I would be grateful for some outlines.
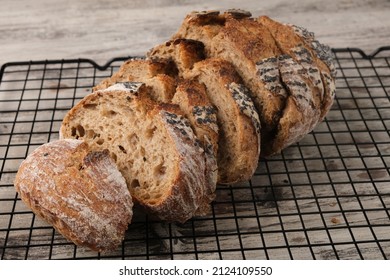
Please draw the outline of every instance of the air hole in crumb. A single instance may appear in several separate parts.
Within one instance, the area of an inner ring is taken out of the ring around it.
[[[114,153],[113,154],[112,152],[111,157],[114,161],[117,161],[117,155]]]
[[[104,143],[104,139],[99,139],[95,142],[99,145],[102,145]]]
[[[117,112],[113,110],[103,110],[102,113],[103,116],[108,117],[112,117],[118,114],[117,113]]]
[[[155,167],[154,170],[154,175],[157,176],[163,176],[166,172],[166,165],[165,167],[163,163],[161,163]]]
[[[76,128],[75,127],[71,127],[71,136],[76,136]]]
[[[97,106],[97,104],[84,104],[83,107],[87,109],[95,109]]]
[[[130,188],[132,189],[140,187],[140,184],[138,180],[137,179],[133,179],[130,184]]]
[[[96,136],[96,132],[95,134],[94,130],[90,129],[88,130],[86,130],[86,137],[89,138],[95,138]]]
[[[156,126],[155,126],[151,128],[146,130],[146,134],[145,132],[147,138],[152,138],[157,128]]]
[[[119,149],[125,154],[127,154],[127,153],[126,149],[122,146],[120,145],[118,145]]]
[[[76,133],[78,136],[83,137],[85,135],[85,131],[83,126],[82,125],[78,125],[76,128]]]

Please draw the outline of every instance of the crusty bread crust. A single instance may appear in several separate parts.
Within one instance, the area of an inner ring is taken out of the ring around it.
[[[32,152],[21,164],[15,179],[15,187],[22,199],[32,210],[36,214],[48,222],[65,237],[78,245],[87,246],[94,250],[99,251],[113,250],[122,242],[125,232],[132,217],[132,200],[124,179],[118,170],[115,164],[106,151],[100,152],[92,152],[87,144],[80,140],[65,139],[67,140],[58,140],[42,145]]]

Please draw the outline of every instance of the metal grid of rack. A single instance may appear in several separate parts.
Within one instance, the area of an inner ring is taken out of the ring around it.
[[[390,47],[385,47],[368,56],[358,49],[334,49],[338,71],[336,100],[328,116],[317,128],[298,143],[291,146],[278,155],[268,159],[261,159],[255,174],[250,181],[230,186],[218,186],[216,199],[209,216],[192,219],[184,224],[168,224],[151,220],[144,213],[137,213],[127,232],[122,246],[113,252],[101,254],[78,247],[66,240],[49,225],[32,213],[22,202],[15,191],[13,183],[20,162],[34,149],[40,145],[58,138],[58,131],[63,117],[74,104],[90,92],[91,88],[102,79],[111,75],[126,58],[114,59],[102,67],[86,59],[6,63],[0,71],[0,259],[354,259],[390,259],[390,253],[390,79]]]

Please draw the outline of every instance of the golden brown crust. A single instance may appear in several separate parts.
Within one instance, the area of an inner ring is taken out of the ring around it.
[[[124,179],[107,152],[91,152],[88,145],[84,141],[67,139],[54,141],[41,146],[32,152],[21,165],[15,178],[15,187],[24,202],[39,216],[44,219],[63,235],[77,245],[87,246],[95,251],[103,251],[115,249],[122,242],[126,229],[132,218],[132,208],[133,204]]]

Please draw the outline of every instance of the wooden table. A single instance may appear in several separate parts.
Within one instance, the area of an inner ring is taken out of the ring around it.
[[[11,61],[71,58],[86,57],[102,63],[113,57],[132,55],[142,55],[153,46],[166,40],[176,31],[185,14],[194,10],[224,9],[237,7],[251,11],[254,16],[267,15],[281,21],[303,26],[316,33],[319,40],[333,47],[358,47],[370,53],[379,46],[390,44],[390,3],[385,0],[368,1],[362,0],[348,0],[314,1],[306,0],[293,2],[285,0],[213,1],[144,0],[126,1],[105,0],[101,1],[88,0],[80,1],[74,0],[64,1],[38,0],[33,2],[26,0],[2,0],[0,14],[0,64]]]
[[[299,143],[287,149],[280,155],[260,163],[257,172],[250,182],[229,186],[219,186],[213,213],[208,217],[195,219],[183,225],[170,225],[155,222],[138,213],[127,234],[125,246],[112,253],[99,255],[82,248],[76,248],[44,222],[33,216],[16,195],[12,183],[19,163],[38,144],[58,137],[57,130],[67,107],[89,91],[95,80],[109,74],[112,69],[100,72],[87,63],[11,66],[3,78],[17,80],[13,88],[10,81],[0,84],[0,101],[19,97],[22,91],[29,103],[5,102],[0,104],[0,165],[3,169],[0,179],[0,254],[2,258],[102,258],[227,259],[232,258],[267,259],[390,259],[390,189],[389,88],[390,72],[389,59],[363,60],[358,53],[337,53],[337,64],[341,69],[337,83],[337,100],[327,119]],[[251,11],[254,16],[267,15],[278,20],[302,26],[314,32],[319,40],[334,48],[357,47],[369,53],[384,45],[390,45],[390,2],[385,0],[369,1],[359,0],[305,1],[180,1],[176,0],[96,1],[3,0],[0,9],[0,66],[6,62],[89,58],[102,65],[112,58],[143,55],[151,47],[168,39],[177,29],[186,14],[194,10],[241,8]],[[85,76],[94,79],[77,79],[76,72]],[[50,99],[54,93],[60,102]],[[44,121],[47,116],[53,119],[50,123]],[[23,133],[25,127],[33,134]],[[41,111],[33,110],[42,107],[47,108]],[[42,100],[36,100],[38,94]]]

